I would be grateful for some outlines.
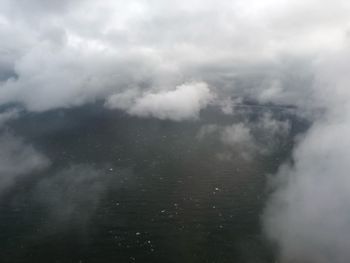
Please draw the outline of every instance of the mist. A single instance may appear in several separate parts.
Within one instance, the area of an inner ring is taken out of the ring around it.
[[[349,259],[348,246],[348,212],[350,208],[348,204],[348,157],[347,150],[349,126],[347,95],[347,78],[344,74],[348,58],[347,52],[343,51],[325,59],[317,65],[315,87],[316,101],[325,108],[324,114],[314,120],[312,127],[307,132],[297,143],[291,161],[281,167],[273,183],[276,190],[267,206],[264,217],[266,230],[269,236],[277,242],[281,248],[281,258],[287,262],[345,262]]]

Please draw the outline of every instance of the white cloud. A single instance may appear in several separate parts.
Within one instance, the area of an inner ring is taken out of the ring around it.
[[[279,244],[281,260],[285,262],[332,262],[339,263],[348,262],[350,255],[348,248],[350,233],[350,187],[349,169],[350,157],[349,153],[350,145],[350,120],[349,107],[350,103],[349,88],[350,80],[348,76],[349,60],[349,53],[345,51],[331,56],[325,56],[317,66],[317,80],[314,87],[314,96],[315,102],[325,108],[326,112],[315,120],[314,124],[299,143],[294,152],[292,164],[285,164],[279,171],[273,183],[275,190],[267,206],[264,217],[265,230],[268,236]]]
[[[221,139],[223,143],[228,145],[237,151],[238,154],[246,160],[250,160],[252,157],[252,155],[256,153],[257,149],[254,138],[251,133],[251,129],[247,125],[243,123],[238,123],[224,128],[221,133]]]
[[[155,93],[147,93],[140,96],[136,96],[138,95],[136,91],[128,91],[122,94],[117,94],[110,97],[106,105],[111,108],[118,108],[125,109],[129,114],[144,117],[153,117],[161,119],[168,119],[176,121],[195,119],[199,117],[200,110],[206,107],[213,99],[213,95],[210,91],[206,83],[198,82],[193,82],[177,86],[174,90],[162,91]]]
[[[225,128],[222,134],[222,138],[223,142],[229,144],[229,145],[246,144],[253,142],[253,137],[252,137],[250,128],[248,127],[243,123],[238,123]]]
[[[299,104],[301,98],[308,97],[310,89],[306,83],[298,83],[293,86],[288,73],[279,71],[285,62],[281,58],[290,56],[311,59],[330,49],[335,50],[345,45],[347,28],[350,21],[348,17],[349,5],[346,1],[321,1],[317,0],[299,1],[256,0],[220,1],[179,1],[176,6],[168,1],[80,1],[13,1],[5,0],[0,3],[0,35],[2,40],[0,44],[0,104],[16,102],[23,104],[28,110],[41,111],[63,107],[70,107],[107,98],[113,94],[123,93],[129,89],[141,89],[143,95],[167,86],[170,90],[177,85],[199,79],[209,84],[209,87],[216,86],[218,92],[234,92],[237,97],[248,93],[254,97],[269,102],[277,100],[284,103]],[[265,79],[252,84],[248,91],[234,84],[240,78],[240,83],[252,81],[255,76],[250,75],[258,69],[259,76],[266,74]],[[276,83],[281,80],[281,86],[269,88],[270,84],[262,85],[262,83]],[[318,12],[311,12],[315,6]],[[264,73],[265,68],[272,71]]]

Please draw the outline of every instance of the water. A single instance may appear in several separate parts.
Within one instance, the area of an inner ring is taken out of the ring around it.
[[[20,178],[16,184],[2,194],[0,201],[0,244],[1,262],[211,262],[274,262],[274,247],[265,240],[261,230],[260,218],[266,197],[265,187],[267,174],[275,172],[280,163],[290,155],[295,134],[305,125],[291,114],[280,109],[272,109],[274,117],[291,120],[293,130],[270,154],[254,155],[253,159],[247,160],[240,155],[240,150],[225,146],[215,134],[200,139],[198,135],[201,127],[208,124],[229,125],[246,118],[253,122],[265,109],[239,111],[234,115],[224,115],[216,109],[209,109],[203,113],[200,120],[188,122],[176,122],[134,118],[118,111],[109,111],[98,105],[90,105],[79,108],[53,111],[39,114],[26,114],[9,124],[9,131],[24,139],[51,160],[51,167]]]

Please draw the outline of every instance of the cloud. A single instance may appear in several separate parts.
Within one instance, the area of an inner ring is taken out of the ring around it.
[[[250,155],[254,154],[257,150],[257,146],[255,145],[255,141],[253,136],[252,136],[250,128],[243,123],[238,123],[224,128],[221,134],[221,139],[223,143],[231,147],[237,151],[239,155],[243,157],[245,160],[249,160],[253,157]]]
[[[37,202],[46,212],[48,219],[42,226],[46,234],[50,233],[68,225],[76,225],[81,231],[86,231],[91,218],[95,215],[96,210],[101,202],[111,191],[115,191],[129,183],[133,183],[133,173],[128,169],[123,168],[107,169],[83,163],[76,163],[47,174],[39,180],[33,192],[33,200]]]
[[[221,129],[221,127],[215,124],[206,124],[201,127],[197,133],[196,138],[200,140],[205,139],[206,137],[216,133]]]
[[[242,98],[237,98],[233,99],[230,97],[228,98],[223,98],[218,101],[218,105],[219,105],[221,109],[224,114],[231,115],[234,113],[234,109],[237,104],[241,104],[242,102]]]
[[[230,126],[224,127],[221,133],[221,139],[223,143],[232,147],[239,147],[246,158],[251,158],[251,155],[258,154],[262,154],[266,155],[271,153],[280,147],[289,134],[290,130],[290,122],[287,120],[279,120],[275,118],[269,113],[265,113],[257,119],[249,122],[241,122]]]
[[[14,108],[12,109],[5,110],[5,111],[0,113],[0,128],[2,128],[5,124],[7,122],[10,120],[14,119],[18,117],[20,112],[18,109]]]
[[[22,103],[29,111],[43,111],[58,108],[77,106],[104,98],[116,90],[121,90],[124,85],[127,87],[142,80],[146,79],[137,76],[141,74],[142,65],[139,65],[140,71],[131,72],[126,68],[133,65],[132,57],[125,58],[117,56],[113,59],[118,60],[124,60],[120,63],[108,58],[108,54],[91,53],[87,51],[81,51],[77,49],[63,49],[55,47],[50,44],[43,44],[33,48],[24,55],[15,65],[15,70],[17,77],[10,77],[7,81],[3,83],[0,92],[0,102],[4,104],[9,103]]]
[[[280,257],[283,262],[332,262],[339,263],[348,262],[350,255],[348,247],[350,232],[350,206],[348,201],[350,197],[349,178],[349,152],[350,142],[349,138],[350,126],[349,102],[350,98],[348,88],[350,81],[347,71],[349,64],[349,52],[345,51],[323,57],[315,68],[316,75],[314,99],[316,105],[324,107],[326,111],[314,120],[312,127],[298,143],[291,161],[280,168],[278,173],[271,183],[274,191],[265,211],[264,218],[265,230],[268,236],[280,246]]]
[[[226,146],[226,153],[220,153],[221,156],[228,156],[233,154],[237,157],[238,155],[247,161],[251,160],[258,155],[267,155],[272,153],[286,144],[286,138],[290,135],[291,125],[288,120],[281,120],[274,116],[269,112],[267,112],[262,114],[255,119],[236,120],[233,124],[229,125],[206,124],[201,127],[198,132],[196,138],[200,140],[205,140],[210,136],[215,139],[216,137],[222,145]]]
[[[109,182],[111,179],[104,170],[97,169],[91,166],[84,164],[75,164],[48,176],[39,181],[35,191],[37,200],[47,208],[52,219],[50,220],[60,223],[70,221],[79,220],[76,222],[85,223],[95,210],[100,200],[106,192]]]
[[[3,132],[0,136],[0,193],[2,193],[6,190],[15,185],[16,181],[23,176],[27,176],[34,172],[40,171],[46,168],[50,165],[50,161],[46,156],[39,152],[32,146],[26,143],[20,138],[13,135],[7,132]]]
[[[72,107],[124,94],[131,89],[141,90],[140,95],[161,90],[170,92],[177,86],[197,80],[207,83],[211,93],[218,93],[227,99],[227,93],[240,97],[248,95],[266,102],[277,102],[295,104],[303,104],[309,96],[308,71],[299,66],[330,49],[338,49],[342,47],[346,38],[349,4],[344,1],[322,1],[314,0],[289,2],[272,0],[226,1],[181,1],[175,6],[169,1],[93,1],[13,1],[5,0],[0,3],[0,35],[2,40],[0,46],[0,104],[20,103],[29,111],[42,111],[65,107]],[[286,63],[284,57],[290,57],[299,62],[294,65]],[[308,15],[317,5],[318,11]]]
[[[251,132],[249,127],[248,127],[243,123],[238,123],[224,128],[222,135],[222,139],[224,143],[231,145],[235,145],[240,144],[240,143],[245,144],[249,143],[253,141],[252,138]]]
[[[110,108],[117,108],[126,110],[129,114],[142,117],[152,117],[160,119],[168,119],[177,121],[193,119],[197,119],[201,109],[205,108],[212,100],[214,96],[210,91],[206,83],[198,82],[193,82],[178,86],[173,90],[165,91],[161,91],[157,93],[148,93],[138,96],[137,91],[130,91],[120,94],[112,95],[107,101],[106,105]]]
[[[5,0],[0,2],[0,105],[21,104],[28,111],[43,111],[65,107],[72,107],[105,99],[108,107],[122,109],[132,115],[180,121],[197,118],[201,110],[210,104],[214,94],[225,113],[235,113],[226,98],[243,98],[266,104],[296,105],[302,111],[311,111],[307,116],[314,124],[303,140],[298,142],[291,164],[283,165],[276,176],[277,185],[265,212],[264,222],[267,235],[278,243],[281,249],[281,260],[288,262],[347,262],[350,256],[348,252],[349,220],[348,190],[349,108],[349,44],[350,1],[340,0],[281,0],[239,0],[235,1],[179,0],[175,6],[172,1],[157,0],[143,1],[129,0],[83,1]],[[0,152],[2,189],[12,185],[19,176],[44,167],[49,162],[32,147],[16,137],[4,134],[0,138]],[[276,132],[288,130],[287,125],[276,122],[268,116],[255,125],[244,123],[209,130],[203,133],[219,133],[226,145],[259,145],[276,142]],[[269,131],[259,141],[254,134],[255,129]],[[4,114],[2,118],[7,119],[11,114]]]

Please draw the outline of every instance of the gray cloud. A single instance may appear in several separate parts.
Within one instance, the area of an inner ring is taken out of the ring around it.
[[[349,84],[347,69],[349,65],[349,57],[348,52],[344,51],[325,57],[316,65],[317,79],[315,83],[315,102],[325,108],[326,112],[314,122],[313,126],[299,142],[294,152],[292,163],[283,165],[271,184],[275,190],[265,211],[264,218],[265,228],[267,235],[279,244],[282,262],[334,262],[339,263],[348,262],[350,255],[348,247],[350,243],[350,230],[349,179],[348,175],[349,167],[349,138],[350,125],[348,84]]]
[[[14,108],[12,108],[0,113],[0,130],[5,124],[5,123],[12,119],[14,119],[18,117],[20,112],[18,109]]]
[[[339,0],[336,5],[330,2],[306,1],[293,3],[269,1],[223,1],[219,3],[211,1],[181,1],[175,6],[167,1],[70,1],[34,1],[2,1],[0,18],[2,41],[0,45],[1,76],[0,103],[21,102],[28,110],[41,111],[63,107],[70,107],[126,93],[129,89],[142,89],[140,94],[174,90],[179,85],[196,80],[208,83],[212,93],[235,93],[236,97],[248,95],[266,102],[301,104],[309,97],[308,83],[303,82],[305,70],[298,70],[299,66],[287,65],[282,57],[301,57],[309,60],[328,49],[341,47],[346,37],[348,4]],[[316,15],[306,16],[315,5],[320,7]],[[287,79],[294,74],[297,83],[293,85],[294,80]],[[243,80],[249,87],[242,85]]]
[[[26,143],[20,138],[13,135],[7,132],[5,132],[0,135],[0,193],[8,189],[15,184],[17,180],[23,176],[31,175],[31,173],[39,171],[46,168],[50,165],[50,162],[46,156],[39,152],[32,146]]]
[[[254,159],[252,158],[258,155],[268,155],[280,147],[288,136],[289,135],[291,126],[289,120],[278,120],[268,112],[261,115],[256,120],[250,121],[248,120],[238,121],[231,125],[224,125],[208,124],[201,127],[197,134],[197,139],[201,140],[205,140],[207,136],[214,136],[219,139],[220,143],[227,146],[228,150],[224,153],[220,153],[220,156],[226,156],[234,155],[239,156],[248,161]]]
[[[34,198],[47,209],[50,220],[48,227],[55,226],[67,223],[76,223],[81,224],[80,227],[85,227],[91,217],[94,213],[101,199],[107,194],[110,189],[115,189],[121,186],[120,179],[127,175],[130,180],[130,172],[121,169],[117,169],[112,171],[107,171],[103,169],[99,169],[87,164],[74,164],[46,177],[40,181],[35,189],[35,194]]]

